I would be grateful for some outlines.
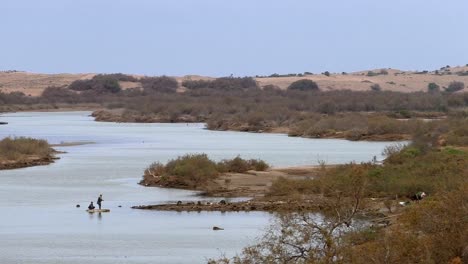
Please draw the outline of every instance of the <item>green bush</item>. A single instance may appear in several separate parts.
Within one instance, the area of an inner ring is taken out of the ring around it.
[[[384,166],[370,163],[341,165],[326,169],[324,173],[310,181],[304,180],[280,179],[274,182],[270,190],[270,195],[287,195],[292,193],[307,194],[321,194],[326,195],[336,192],[346,193],[355,180],[364,181],[366,197],[381,197],[410,196],[421,190],[431,195],[457,189],[468,178],[468,153],[459,149],[447,148],[439,150],[434,149],[424,152],[413,146],[404,147],[400,152],[395,152],[385,161]]]
[[[188,154],[169,161],[166,165],[156,162],[150,165],[145,171],[145,173],[141,182],[145,184],[152,184],[155,180],[158,185],[162,185],[172,187],[182,187],[195,188],[208,181],[216,178],[221,173],[232,172],[243,173],[249,170],[253,170],[262,171],[268,169],[269,165],[263,161],[251,159],[252,160],[245,160],[237,156],[236,158],[229,160],[223,160],[217,163],[209,159],[206,154]]]
[[[261,160],[252,159],[248,160],[243,159],[239,156],[238,156],[233,159],[228,160],[230,159],[220,161],[217,165],[220,172],[229,172],[242,173],[246,172],[250,170],[260,171],[264,171],[268,169],[269,165],[265,162]]]
[[[454,81],[449,84],[449,85],[445,90],[446,92],[450,92],[450,93],[459,91],[464,89],[465,85],[463,82],[455,81]]]
[[[191,90],[201,89],[205,88],[206,89],[214,89],[224,91],[231,91],[242,90],[257,89],[258,87],[257,82],[251,77],[222,77],[214,80],[187,80],[183,81],[182,85],[187,88]]]
[[[313,81],[308,79],[303,79],[293,82],[288,88],[288,90],[308,91],[318,91],[319,89],[318,85]]]
[[[119,83],[119,79],[124,79],[126,80],[130,78],[130,75],[128,78],[124,77],[126,75],[112,74],[99,74],[88,80],[77,80],[71,83],[68,87],[68,89],[79,91],[85,91],[92,90],[99,93],[117,93],[121,91],[121,88]]]
[[[440,92],[440,86],[435,83],[429,83],[428,86],[428,92],[431,93],[436,93]]]

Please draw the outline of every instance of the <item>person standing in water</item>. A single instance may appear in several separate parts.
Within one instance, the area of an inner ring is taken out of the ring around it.
[[[99,207],[99,209],[101,209],[101,205],[102,201],[104,201],[102,197],[102,194],[100,194],[97,200],[97,204]]]

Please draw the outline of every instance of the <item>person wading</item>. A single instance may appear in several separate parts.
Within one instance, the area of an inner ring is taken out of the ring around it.
[[[97,204],[99,207],[100,210],[101,208],[102,201],[104,201],[102,197],[102,194],[100,194],[97,200]]]

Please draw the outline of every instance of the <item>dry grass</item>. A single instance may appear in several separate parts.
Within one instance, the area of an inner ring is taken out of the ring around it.
[[[15,138],[11,138],[7,137],[0,141],[0,161],[18,161],[33,158],[44,158],[48,157],[52,154],[53,150],[49,145],[47,141],[43,140],[36,139],[23,137]]]

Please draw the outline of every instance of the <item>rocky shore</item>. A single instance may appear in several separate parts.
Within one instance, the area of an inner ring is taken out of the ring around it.
[[[184,211],[189,212],[212,211],[225,212],[237,212],[241,211],[245,212],[254,211],[277,212],[287,212],[310,211],[314,211],[320,209],[318,205],[312,201],[303,201],[299,202],[295,201],[286,201],[264,200],[253,199],[248,201],[236,202],[231,203],[224,200],[216,203],[206,202],[188,202],[184,203],[180,202],[169,204],[134,206],[131,208],[136,209],[154,210],[165,211],[176,211],[180,212]]]

